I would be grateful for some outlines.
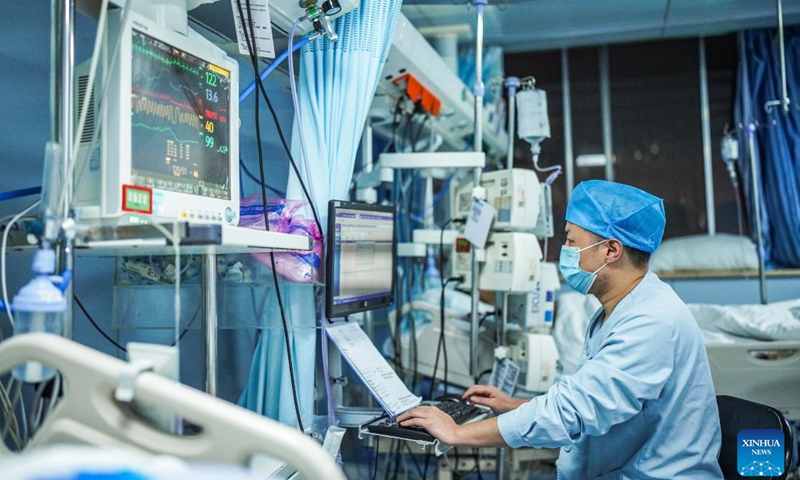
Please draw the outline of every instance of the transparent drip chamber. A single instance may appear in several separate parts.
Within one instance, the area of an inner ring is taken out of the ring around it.
[[[13,299],[14,331],[14,336],[31,333],[49,333],[61,335],[63,326],[63,317],[67,306],[62,291],[53,284],[52,274],[55,266],[55,251],[42,249],[36,252],[33,264],[34,278],[23,287]],[[15,378],[21,381],[32,383],[46,381],[54,377],[55,370],[38,362],[27,362],[13,368],[12,373]]]

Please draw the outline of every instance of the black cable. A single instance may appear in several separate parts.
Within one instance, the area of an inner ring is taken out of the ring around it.
[[[481,467],[480,464],[480,450],[476,448],[473,448],[473,454],[475,463],[475,467],[478,479],[479,480],[483,480]]]
[[[412,345],[411,344],[412,364],[412,391],[415,391],[417,385],[419,372],[418,369],[418,344],[416,334],[416,324],[414,314],[413,305],[410,301],[410,308],[408,318],[410,329],[410,334]],[[416,279],[416,275],[414,275],[415,270],[412,264],[411,288],[408,291],[413,291],[413,285]],[[408,299],[412,299],[410,295]]]
[[[201,305],[198,305],[197,309],[188,323],[181,333],[179,335],[178,341],[182,340],[183,338],[189,330],[192,325],[198,317],[199,313],[201,309]],[[175,346],[178,342],[174,340],[171,346]]]
[[[484,324],[482,323],[490,317],[493,317],[502,313],[501,311],[493,311],[489,312],[485,312],[480,318],[478,325],[479,328]]]
[[[443,379],[443,392],[446,396],[448,385],[448,357],[445,332],[445,295],[446,287],[450,282],[457,281],[463,281],[463,277],[454,277],[446,279],[441,287],[440,308],[440,332],[432,379],[435,379],[438,369],[439,356],[441,351],[443,359],[443,368],[444,372]],[[429,398],[433,398],[433,390],[434,382],[432,380],[429,394]]]
[[[425,449],[425,459],[423,471],[424,472],[424,476],[423,478],[427,479],[427,474],[430,457],[430,448],[426,446]]]
[[[403,135],[404,141],[408,141],[413,142],[413,131],[414,117],[418,114],[417,109],[418,107],[415,103],[414,109],[411,113],[407,115],[406,121],[403,127],[404,132]],[[411,147],[411,151],[414,152],[416,151],[416,145],[412,143]]]
[[[408,451],[408,455],[409,454],[417,472],[420,476],[420,479],[423,480],[425,479],[425,476],[421,469],[421,468],[415,457],[415,456],[414,452],[410,449],[409,442],[403,442],[403,444]]]
[[[261,92],[264,98],[273,119],[275,125],[282,145],[286,153],[292,168],[299,181],[300,185],[312,211],[312,214],[320,232],[324,237],[324,231],[322,227],[316,207],[303,180],[287,142],[286,141],[276,113],[258,73],[256,73],[256,77],[258,88]]]
[[[399,121],[398,116],[400,113],[403,100],[403,97],[400,97],[395,105],[393,116],[392,131],[392,136],[390,144],[387,147],[391,146],[394,150],[394,151],[399,153],[399,151],[396,139],[397,139],[397,130],[399,126]]]
[[[478,374],[475,378],[475,380],[474,378],[475,384],[480,384],[480,379],[487,374],[491,374],[492,373],[492,369],[486,369]]]
[[[403,318],[402,311],[404,303],[404,293],[403,282],[407,277],[407,270],[403,269],[402,281],[395,281],[395,287],[396,303],[399,307],[395,320],[395,329],[393,333],[390,328],[389,333],[391,337],[394,353],[394,363],[399,371],[403,371],[402,352],[402,336],[401,327]],[[394,192],[395,202],[403,206],[403,201],[397,202],[402,192],[402,169],[396,172],[397,177],[394,183]],[[401,215],[397,215],[395,219],[395,229],[399,231]],[[395,249],[395,259],[397,253]]]
[[[445,289],[447,284],[452,281],[463,281],[463,277],[452,277],[442,282],[442,287],[440,303],[440,332],[431,384],[429,392],[429,398],[433,397],[434,386],[440,354],[443,351],[444,365],[444,392],[446,395],[448,382],[448,360],[446,347],[445,330]],[[442,226],[440,231],[439,260],[440,275],[444,274],[444,245],[443,238],[446,227],[451,223],[463,223],[464,220],[460,218],[450,218]]]
[[[393,480],[397,480],[399,472],[400,462],[400,455],[402,447],[402,443],[405,443],[403,442],[398,442],[397,445],[394,455],[395,459],[394,469],[393,476]]]
[[[263,183],[248,169],[243,161],[240,156],[240,166],[248,178],[252,180],[257,184]],[[273,187],[267,185],[266,188],[276,195],[280,197],[284,197],[285,193],[280,191]]]
[[[444,315],[443,306],[441,306],[440,319],[440,329],[439,340],[437,343],[437,350],[435,358],[433,373],[431,377],[431,383],[429,391],[429,399],[433,399],[433,394],[436,375],[438,369],[439,359],[444,341]],[[443,238],[446,227],[454,220],[451,218],[446,221],[442,226],[440,231],[439,254],[439,263],[440,277],[442,280],[442,297],[444,297],[444,289],[445,285],[444,276],[444,245]]]
[[[402,312],[404,303],[403,288],[403,283],[406,274],[404,270],[402,280],[395,282],[395,295],[397,308],[396,311],[394,333],[389,327],[389,334],[391,338],[393,349],[393,362],[398,371],[403,372],[402,351],[402,332],[401,332],[403,317]],[[399,218],[395,219],[395,228],[398,228]],[[396,255],[396,251],[393,253]]]
[[[376,480],[377,476],[378,467],[378,463],[379,457],[378,459],[379,451],[379,444],[380,436],[376,436],[375,452],[374,457],[374,467],[373,471],[372,480]]]
[[[303,180],[284,135],[280,122],[273,106],[264,86],[258,70],[258,62],[255,50],[255,39],[253,25],[251,20],[249,27],[250,32],[247,32],[248,29],[243,29],[243,32],[253,66],[256,85],[255,94],[256,113],[258,112],[259,98],[258,92],[262,94],[270,112],[282,145],[286,153],[291,166],[299,181],[302,190],[312,211],[312,214],[321,236],[325,236],[322,227],[316,207]],[[241,6],[241,0],[236,0],[236,6],[244,24],[243,12]],[[249,0],[245,0],[246,8],[250,13],[250,7]],[[292,55],[293,51],[288,53]],[[249,35],[254,37],[248,38]]]
[[[441,328],[440,341],[442,346],[444,374],[443,377],[443,392],[446,396],[448,387],[448,373],[449,369],[447,348],[445,330],[445,299],[446,287],[451,279],[447,279],[443,284],[441,288],[440,305],[440,330]]]
[[[394,438],[392,441],[388,450],[388,454],[387,458],[386,467],[383,480],[389,480],[389,475],[390,471],[391,463],[390,464],[392,458],[391,456],[397,442]]]
[[[76,294],[72,294],[74,299],[80,309],[96,330],[107,340],[112,343],[115,347],[127,354],[127,349],[115,341],[108,335],[106,334],[89,313],[83,304],[79,299]],[[190,328],[198,317],[200,311],[200,307],[199,305],[192,318],[180,334],[178,340],[182,340],[183,338],[188,332]],[[171,347],[176,345],[175,341],[172,342]]]
[[[301,431],[305,431],[302,421],[300,410],[294,371],[294,365],[291,342],[289,336],[289,328],[283,304],[276,268],[274,253],[270,251],[271,269],[282,323],[290,377],[294,405],[298,426]],[[255,121],[256,137],[260,171],[263,210],[265,230],[269,233],[269,223],[266,199],[266,186],[260,130],[259,105],[259,89],[255,91]],[[255,49],[255,36],[253,22],[249,21],[249,34],[247,28],[243,28],[243,32],[250,56],[256,81],[263,89],[258,70],[258,62]],[[243,22],[245,18],[241,4],[241,0],[235,0],[238,12]],[[252,19],[250,0],[244,0],[248,15],[247,19]]]
[[[387,461],[386,470],[384,476],[384,480],[396,480],[396,474],[394,479],[390,479],[390,475],[392,471],[392,460],[396,466],[397,460],[395,453],[399,447],[397,443],[393,441],[389,449]]]
[[[416,146],[419,141],[421,135],[427,122],[429,121],[430,115],[425,115],[423,119],[419,124],[419,126],[416,133],[413,137],[413,143],[415,149],[417,147]]]
[[[123,352],[127,353],[126,348],[121,345],[114,340],[107,334],[106,334],[89,313],[83,304],[77,296],[77,295],[73,293],[73,298],[82,312],[93,326],[103,337],[117,348]]]

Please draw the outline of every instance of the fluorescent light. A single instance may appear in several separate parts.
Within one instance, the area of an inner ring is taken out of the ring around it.
[[[588,154],[586,155],[580,155],[575,159],[576,166],[581,167],[601,167],[606,165],[607,159],[605,154]]]

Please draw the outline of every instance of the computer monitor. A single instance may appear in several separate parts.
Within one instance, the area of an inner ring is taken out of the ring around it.
[[[326,314],[328,318],[338,318],[359,312],[388,306],[393,303],[394,282],[396,261],[395,208],[391,206],[384,206],[333,200],[329,202],[327,227],[326,272]]]
[[[110,77],[108,89],[102,99],[94,99],[96,112],[101,121],[99,149],[93,153],[87,168],[75,172],[76,189],[74,205],[79,219],[97,218],[115,223],[126,223],[144,214],[159,220],[182,220],[237,225],[239,216],[238,89],[238,64],[215,45],[189,28],[186,35],[165,27],[134,11],[129,12],[127,20],[123,22],[122,10],[109,11],[108,35],[106,41],[110,46],[105,58],[106,69],[114,53],[110,51],[119,36],[119,52],[109,71]],[[86,74],[78,71],[78,106],[86,95]],[[94,124],[90,120],[82,133],[82,148],[89,148]],[[98,76],[93,94],[100,91],[102,76]]]

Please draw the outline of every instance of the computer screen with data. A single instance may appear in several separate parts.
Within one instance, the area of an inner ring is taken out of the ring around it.
[[[133,185],[214,198],[231,199],[229,105],[231,93],[231,74],[228,70],[168,44],[134,28],[132,32],[131,135],[132,181]]]
[[[326,313],[328,318],[344,317],[353,313],[389,306],[393,301],[395,266],[395,208],[391,206],[384,206],[334,200],[329,203],[326,267]]]

